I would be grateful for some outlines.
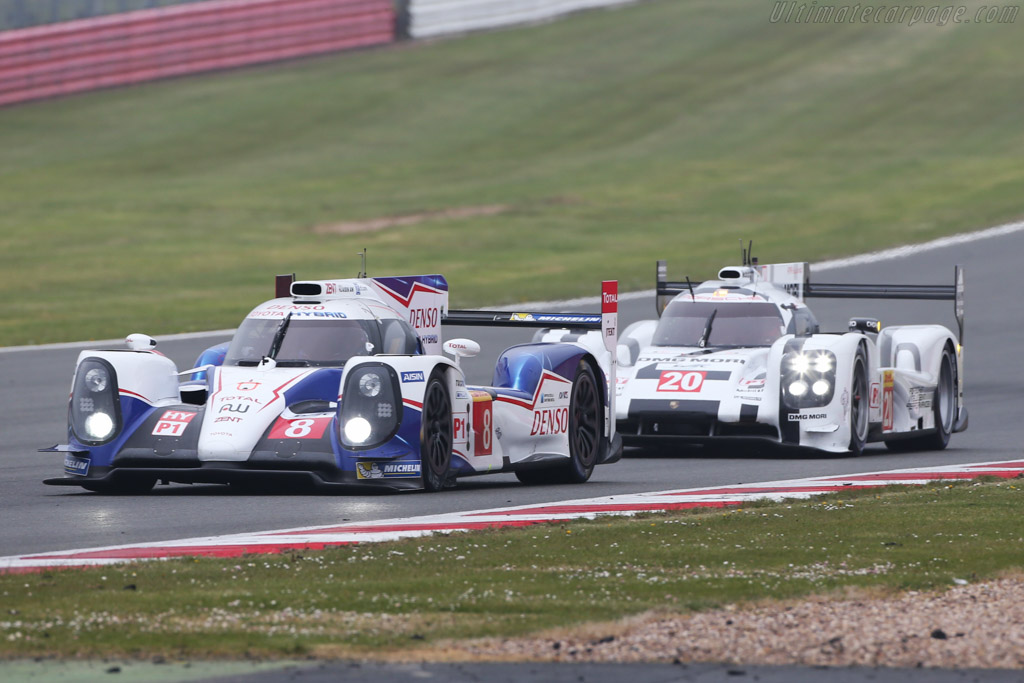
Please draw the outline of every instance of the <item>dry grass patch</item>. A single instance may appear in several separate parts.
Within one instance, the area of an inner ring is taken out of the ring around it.
[[[502,204],[470,206],[419,212],[404,215],[390,216],[360,221],[351,221],[321,225],[312,228],[312,233],[320,235],[349,235],[370,233],[379,231],[389,228],[410,226],[433,220],[453,220],[487,216],[495,216],[509,211],[512,207]]]

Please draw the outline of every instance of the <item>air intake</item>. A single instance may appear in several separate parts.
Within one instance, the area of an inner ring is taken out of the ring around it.
[[[294,297],[320,297],[323,293],[323,287],[322,283],[316,282],[296,282],[291,284],[291,295]]]
[[[753,280],[755,272],[751,267],[744,266],[742,267],[729,267],[721,269],[718,274],[719,279],[726,282],[741,283],[749,282]]]

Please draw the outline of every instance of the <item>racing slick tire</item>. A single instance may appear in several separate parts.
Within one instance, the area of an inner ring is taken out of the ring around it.
[[[156,483],[156,477],[144,477],[138,477],[124,478],[118,480],[90,483],[81,483],[82,488],[92,492],[108,495],[139,495],[147,493],[152,490]]]
[[[522,483],[583,483],[589,480],[597,461],[604,432],[602,403],[597,381],[594,373],[587,361],[579,361],[570,396],[568,438],[570,458],[568,464],[554,468],[516,471],[516,476]]]
[[[441,376],[434,374],[430,379],[425,391],[421,424],[421,470],[424,490],[431,492],[438,491],[444,487],[448,481],[451,463],[453,442],[453,421],[451,404],[448,391]]]
[[[868,436],[869,428],[869,388],[867,380],[866,360],[863,349],[858,349],[854,362],[851,384],[850,421],[850,436],[849,450],[851,455],[858,456],[863,453]]]
[[[916,450],[944,450],[948,444],[955,420],[957,404],[956,391],[957,384],[956,371],[957,366],[951,348],[947,345],[944,349],[940,362],[939,377],[932,403],[935,425],[935,430],[928,435],[906,439],[893,439],[885,442],[888,449],[897,452]]]

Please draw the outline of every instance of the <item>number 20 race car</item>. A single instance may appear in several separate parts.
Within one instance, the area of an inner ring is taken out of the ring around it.
[[[760,265],[744,250],[743,266],[722,268],[718,280],[699,283],[666,281],[665,261],[658,261],[657,291],[660,320],[634,323],[621,334],[618,357],[620,368],[616,398],[618,427],[625,444],[691,442],[706,445],[769,443],[836,453],[860,454],[867,442],[883,441],[892,449],[943,449],[953,433],[967,428],[967,413],[963,399],[963,369],[964,279],[959,266],[952,285],[812,284],[807,263]],[[954,300],[959,337],[941,325],[907,325],[882,328],[876,319],[853,319],[843,333],[824,333],[803,299],[808,297]]]
[[[461,476],[512,470],[523,482],[586,482],[596,464],[614,462],[621,454],[621,441],[615,437],[606,388],[615,382],[603,372],[615,347],[614,319],[602,329],[602,315],[448,311],[448,284],[441,275],[295,282],[293,276],[278,276],[278,297],[253,308],[230,341],[201,353],[195,367],[179,372],[172,361],[153,349],[157,342],[142,334],[128,336],[126,349],[81,352],[70,392],[68,443],[43,450],[63,452],[65,476],[44,482],[110,493],[146,492],[157,482],[249,484],[267,491],[297,483],[321,488],[361,486],[437,491]],[[441,340],[441,323],[546,327],[555,322],[589,330],[574,343],[535,343],[506,348],[496,363],[493,386],[468,387],[458,359],[479,353],[479,345],[468,339]],[[604,286],[614,294],[614,281]]]

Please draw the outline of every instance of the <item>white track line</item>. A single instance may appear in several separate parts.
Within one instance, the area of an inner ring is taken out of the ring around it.
[[[974,232],[960,234],[914,245],[907,245],[850,257],[811,264],[812,273],[883,261],[900,259],[914,254],[1011,234],[1024,230],[1024,220],[1005,224]],[[527,302],[496,307],[490,310],[513,311],[527,309],[565,309],[599,304],[599,297],[590,296],[563,300]],[[77,349],[99,346],[109,346],[123,343],[123,339],[112,339],[51,344],[0,347],[0,353],[10,353],[19,351]],[[222,336],[230,336],[234,329],[167,335],[154,337],[159,342],[200,339]],[[619,293],[619,301],[638,299],[655,296],[655,289]]]
[[[502,526],[519,526],[577,519],[590,519],[604,515],[629,515],[683,508],[736,506],[758,499],[777,500],[803,498],[854,488],[924,484],[932,481],[970,479],[985,475],[1013,477],[1024,473],[1024,459],[946,466],[937,466],[845,475],[835,475],[770,482],[620,495],[472,511],[374,521],[245,533],[4,557],[0,557],[0,573],[34,571],[55,567],[82,567],[185,556],[235,557],[244,554],[277,553],[289,550],[313,549],[357,543],[380,542],[433,534]]]

